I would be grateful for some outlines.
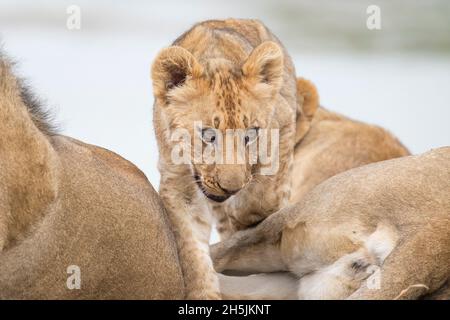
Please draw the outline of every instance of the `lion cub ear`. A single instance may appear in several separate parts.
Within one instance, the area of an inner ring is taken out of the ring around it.
[[[300,142],[309,130],[311,126],[311,122],[319,106],[319,95],[315,86],[311,81],[301,78],[297,78],[297,96],[298,100],[297,109],[297,124],[296,135],[295,139],[296,143]]]
[[[188,78],[193,78],[201,76],[202,72],[202,68],[195,58],[190,52],[183,48],[178,46],[172,46],[161,50],[161,51],[153,62],[151,73],[153,85],[153,92],[156,98],[166,100],[169,92],[174,88],[182,86]]]
[[[306,79],[302,78],[297,78],[297,93],[301,110],[303,114],[308,120],[312,120],[319,105],[319,95],[315,85],[310,81]]]
[[[276,91],[280,90],[283,82],[284,61],[283,52],[279,45],[271,41],[264,42],[254,49],[245,62],[242,67],[242,71],[244,76],[251,80],[256,80],[257,82],[269,85]]]

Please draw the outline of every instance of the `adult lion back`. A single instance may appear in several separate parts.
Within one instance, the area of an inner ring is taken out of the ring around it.
[[[54,134],[46,123],[45,118],[36,103],[10,71],[10,65],[0,57],[0,164],[0,278],[0,299],[171,299],[184,297],[184,284],[175,243],[158,196],[146,178],[135,166],[111,152],[94,146],[87,145],[70,138]]]

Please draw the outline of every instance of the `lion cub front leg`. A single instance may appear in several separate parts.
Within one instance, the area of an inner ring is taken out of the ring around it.
[[[186,203],[179,199],[185,199],[182,195],[164,192],[164,187],[161,191],[161,195],[171,222],[177,244],[180,263],[184,278],[186,289],[186,298],[192,300],[217,299],[221,298],[219,282],[209,254],[209,240],[211,229],[208,213],[205,209],[199,205]]]

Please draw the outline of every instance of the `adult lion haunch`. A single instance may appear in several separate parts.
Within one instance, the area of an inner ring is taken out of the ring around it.
[[[133,165],[115,154],[104,149],[82,143],[70,138],[54,134],[45,119],[45,115],[36,102],[11,72],[9,62],[0,56],[0,276],[0,299],[141,299],[184,298],[184,285],[175,244],[158,197],[144,175]],[[78,266],[81,273],[81,289],[69,290],[67,283],[69,266]]]

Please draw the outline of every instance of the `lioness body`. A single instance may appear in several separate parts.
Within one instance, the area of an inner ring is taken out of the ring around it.
[[[52,133],[48,128],[36,102],[30,98],[11,71],[8,62],[0,56],[0,277],[0,299],[175,299],[185,297],[184,285],[173,235],[157,194],[143,174],[135,166],[112,152]]]
[[[290,271],[300,277],[297,297],[307,299],[340,299],[344,298],[371,299],[417,298],[434,292],[445,285],[450,275],[450,148],[442,148],[417,156],[410,156],[369,165],[353,169],[329,179],[310,192],[296,205],[285,209],[267,219],[256,228],[237,233],[230,239],[217,245],[212,252],[218,270],[234,270],[254,273],[263,272]],[[229,286],[225,295],[242,297],[246,284],[245,278],[240,278],[241,286]],[[379,286],[371,287],[363,282],[373,271],[379,269]]]

